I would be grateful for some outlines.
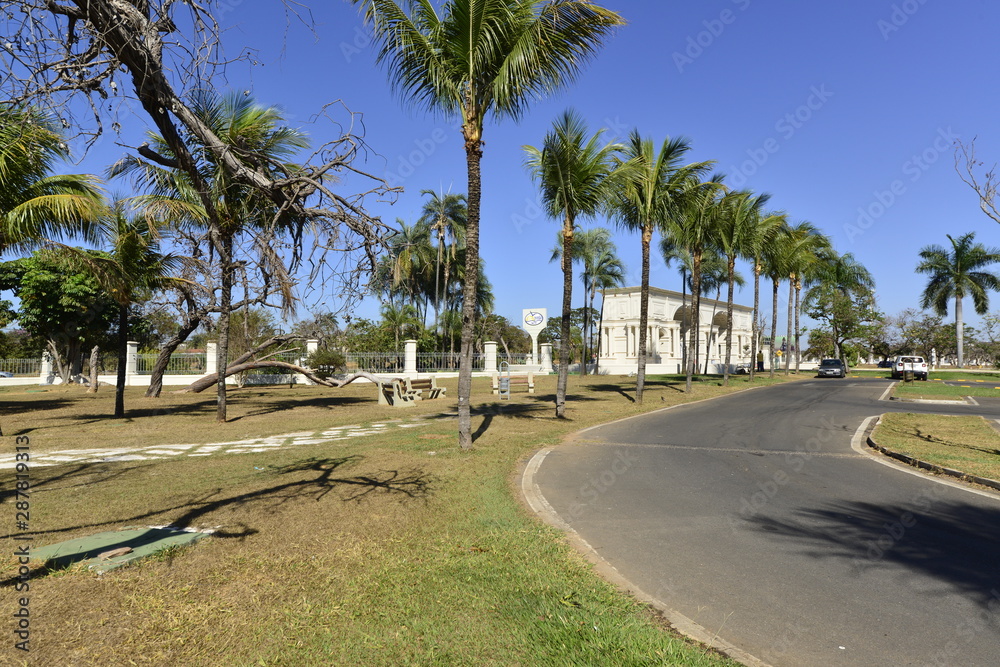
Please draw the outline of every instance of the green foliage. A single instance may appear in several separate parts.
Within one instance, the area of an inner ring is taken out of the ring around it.
[[[117,314],[117,305],[93,276],[84,271],[69,269],[50,252],[39,251],[28,257],[0,264],[0,284],[6,289],[11,289],[21,302],[17,315],[19,324],[33,337],[53,343],[63,359],[73,362],[79,358],[80,350],[95,344],[107,346]],[[91,252],[95,257],[101,253]]]
[[[338,350],[326,349],[319,349],[310,355],[305,361],[306,366],[316,370],[316,374],[322,378],[326,378],[335,373],[340,373],[346,371],[346,357],[343,352]]]

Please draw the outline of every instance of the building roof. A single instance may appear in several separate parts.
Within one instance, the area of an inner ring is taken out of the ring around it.
[[[689,305],[691,301],[691,295],[675,291],[649,286],[649,292],[650,296],[663,296],[678,300],[686,300]],[[603,296],[629,295],[634,294],[638,295],[641,291],[641,286],[635,286],[633,287],[615,288],[600,290]],[[728,305],[725,300],[716,300],[702,296],[700,300],[702,306],[710,306],[715,305],[724,308]],[[754,308],[734,303],[733,309],[751,313]]]

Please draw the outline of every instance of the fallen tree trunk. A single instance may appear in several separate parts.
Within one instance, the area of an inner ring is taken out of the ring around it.
[[[363,378],[379,385],[381,381],[377,376],[366,372],[359,372],[352,374],[341,380],[332,380],[319,377],[314,370],[281,361],[267,360],[248,362],[230,365],[226,372],[226,377],[241,372],[258,368],[281,368],[303,375],[313,382],[317,384],[333,388],[339,388]],[[219,380],[219,373],[214,373],[201,378],[181,390],[177,390],[171,393],[198,393],[215,385]]]

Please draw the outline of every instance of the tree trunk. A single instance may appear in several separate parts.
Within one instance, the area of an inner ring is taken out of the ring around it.
[[[233,241],[231,235],[227,234],[222,239],[223,252],[219,254],[222,270],[219,319],[218,323],[217,360],[217,368],[224,369],[228,367],[229,332],[234,267],[232,259]],[[227,422],[227,398],[226,381],[218,382],[217,391],[217,413],[216,422],[221,423]]]
[[[779,300],[779,286],[780,282],[778,278],[772,278],[773,289],[772,308],[772,315],[770,343],[769,350],[770,350],[769,377],[773,379],[775,374],[775,348],[778,306]]]
[[[114,418],[119,419],[125,417],[124,400],[124,390],[125,392],[128,342],[128,304],[119,305],[119,318],[117,376],[115,397]]]
[[[173,353],[201,323],[202,319],[200,316],[186,321],[184,325],[161,347],[151,373],[150,384],[145,394],[146,398],[156,398],[160,396],[162,389],[163,377]]]
[[[574,232],[573,225],[573,220],[567,212],[564,219],[562,259],[563,281],[563,295],[561,328],[560,365],[558,370],[556,400],[556,418],[565,418],[565,405],[568,377],[571,327],[572,263],[572,248]],[[586,346],[584,340],[584,351]]]
[[[685,374],[687,373],[688,361],[688,337],[690,329],[690,319],[688,316],[687,303],[686,299],[687,295],[687,277],[686,270],[682,270],[682,288],[681,329],[680,342],[682,354],[682,365]],[[685,328],[685,322],[687,322],[687,326]]]
[[[754,278],[754,302],[752,315],[751,332],[750,368],[749,379],[752,385],[757,371],[758,337],[759,339],[758,322],[759,318],[760,282],[760,267],[759,260],[755,257],[753,262]]]
[[[438,228],[438,255],[435,270],[435,293],[434,297],[435,319],[435,325],[434,330],[437,335],[440,331],[440,273],[443,254],[443,245],[444,239],[443,228]]]
[[[463,130],[467,140],[465,144],[468,174],[468,181],[465,280],[463,287],[463,299],[460,362],[458,388],[458,443],[461,450],[469,450],[472,446],[471,411],[472,367],[472,349],[474,334],[479,268],[479,238],[481,187],[481,169],[482,149],[479,137],[470,138],[471,127],[467,124]]]
[[[957,350],[957,365],[960,369],[964,367],[964,332],[963,309],[962,297],[956,295],[955,300],[956,326]]]
[[[709,374],[709,367],[712,351],[712,346],[717,338],[713,329],[714,325],[714,319],[717,312],[717,305],[720,296],[720,292],[718,289],[713,306],[711,318],[706,339],[706,352],[705,375]]]
[[[651,222],[645,225],[642,232],[642,252],[640,306],[640,320],[639,331],[636,390],[636,400],[637,404],[642,404],[645,376],[647,335],[646,331],[648,320],[649,278],[650,262],[650,245],[653,231]]]
[[[692,299],[691,326],[689,353],[691,361],[688,366],[686,380],[686,391],[691,392],[692,378],[693,372],[697,369],[699,361],[700,335],[700,292],[702,251],[698,248],[691,249],[692,265]]]
[[[795,291],[795,329],[794,340],[796,361],[795,368],[797,375],[800,371],[801,355],[801,343],[800,339],[801,335],[800,323],[801,305],[801,295],[802,283],[800,279],[796,280]]]
[[[90,381],[87,393],[97,393],[99,386],[99,346],[95,345],[91,350],[90,359]]]
[[[791,357],[793,344],[792,341],[792,329],[793,325],[794,287],[795,275],[791,274],[789,280],[789,287],[787,313],[787,317],[784,366],[785,376],[789,375],[791,363]]]
[[[727,285],[727,323],[725,345],[725,358],[724,363],[723,386],[729,386],[729,370],[731,362],[733,318],[735,267],[736,257],[737,256],[733,255],[728,258]]]
[[[599,332],[595,368],[595,375],[599,375],[599,360],[602,353],[603,333],[603,318],[605,297],[602,292],[602,306],[600,311],[598,331]]]
[[[585,283],[583,293],[583,309],[582,352],[580,375],[583,376],[587,374],[587,363],[589,359],[589,311],[587,307],[587,286]],[[564,250],[564,255],[566,254]]]

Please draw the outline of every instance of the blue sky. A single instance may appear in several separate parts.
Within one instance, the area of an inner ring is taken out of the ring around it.
[[[1000,130],[995,121],[999,101],[993,75],[1000,5],[982,0],[846,0],[836,3],[765,2],[761,0],[715,0],[696,2],[605,1],[628,21],[570,88],[533,105],[524,119],[490,124],[484,132],[482,254],[496,294],[496,311],[517,321],[523,307],[559,308],[562,282],[558,264],[548,263],[558,224],[544,217],[536,206],[537,189],[523,168],[523,144],[539,145],[555,117],[571,105],[595,128],[608,127],[608,136],[625,136],[633,127],[658,142],[681,134],[692,141],[691,160],[716,160],[728,183],[772,194],[772,207],[785,210],[793,221],[808,220],[829,235],[840,253],[851,252],[874,273],[881,310],[891,314],[916,306],[925,280],[912,272],[922,245],[947,243],[946,235],[976,231],[979,242],[1000,246],[998,226],[980,212],[973,192],[959,178],[953,166],[953,140],[977,138],[978,151],[988,161],[1000,160]],[[252,48],[257,66],[234,63],[220,85],[250,91],[260,103],[282,105],[292,123],[308,131],[317,143],[333,138],[332,126],[307,122],[324,104],[338,99],[362,115],[369,148],[364,167],[406,188],[393,205],[371,201],[367,209],[386,220],[416,220],[425,188],[465,192],[466,176],[461,137],[453,122],[408,107],[390,92],[386,72],[374,66],[375,51],[354,5],[342,0],[314,4],[315,34],[284,14],[279,3],[229,1],[220,15],[225,52],[231,56]],[[639,237],[617,232],[618,249],[629,270],[630,284],[639,284]],[[97,171],[123,152],[108,138],[92,149],[82,166]],[[679,274],[654,261],[651,283],[659,288],[680,289]],[[123,116],[122,143],[138,144],[145,118]],[[378,306],[368,302],[357,313],[374,317]],[[753,294],[748,288],[737,300],[749,304]],[[606,220],[588,220],[582,226],[611,225]],[[577,280],[575,304],[582,298]]]

